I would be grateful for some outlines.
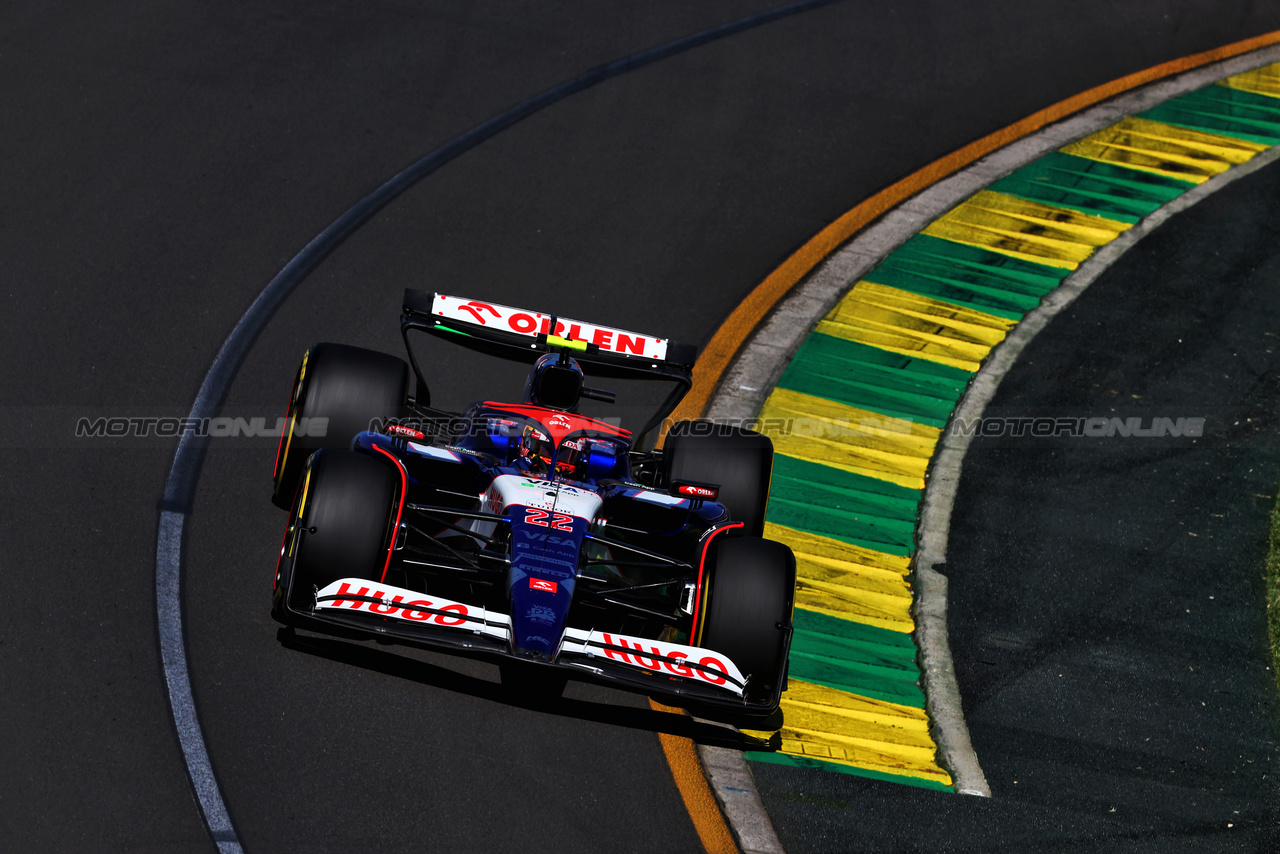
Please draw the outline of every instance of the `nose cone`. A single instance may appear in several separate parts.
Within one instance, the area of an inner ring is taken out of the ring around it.
[[[588,524],[585,519],[536,511],[525,512],[527,508],[512,508],[512,542],[511,565],[508,581],[511,606],[512,644],[516,651],[536,652],[548,657],[553,656],[572,602],[581,546]]]

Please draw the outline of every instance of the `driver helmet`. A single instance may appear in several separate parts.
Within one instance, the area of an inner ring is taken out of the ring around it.
[[[548,353],[540,357],[535,363],[527,379],[524,394],[524,402],[564,411],[576,411],[583,386],[584,377],[582,369],[576,360],[562,354]]]
[[[593,443],[585,437],[580,437],[575,439],[567,439],[561,444],[556,461],[556,473],[562,476],[583,481],[587,476]]]
[[[519,464],[531,473],[539,475],[545,475],[549,473],[554,462],[555,454],[555,448],[549,436],[531,425],[524,425],[519,445]]]

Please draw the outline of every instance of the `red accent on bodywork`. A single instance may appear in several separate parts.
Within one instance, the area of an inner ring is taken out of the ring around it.
[[[676,490],[678,494],[698,498],[710,500],[715,500],[718,495],[718,490],[711,488],[686,484],[679,484]]]
[[[690,645],[697,646],[701,641],[701,633],[702,621],[701,606],[704,588],[704,576],[706,557],[712,540],[717,536],[727,530],[744,527],[746,523],[731,523],[713,531],[706,536],[700,556],[693,611],[693,628],[690,634]]]
[[[385,434],[400,436],[412,439],[424,439],[426,435],[422,432],[402,425],[388,424],[383,427]]]
[[[492,306],[486,303],[473,300],[460,306],[460,310],[468,311],[473,314],[478,322],[482,325],[486,325],[486,319],[481,315],[481,310],[485,310],[489,312],[496,318],[501,318],[501,314]]]
[[[407,473],[401,461],[394,455],[377,445],[373,445],[372,447],[392,460],[400,474],[402,483],[398,508],[394,525],[392,526],[386,561],[380,579],[380,583],[384,583],[399,532],[399,527],[406,498],[407,490]]]
[[[544,427],[551,436],[554,444],[558,446],[569,433],[584,430],[590,430],[616,437],[629,442],[632,436],[631,431],[582,415],[529,404],[508,404],[486,401],[483,405],[488,408],[502,410],[532,418]]]

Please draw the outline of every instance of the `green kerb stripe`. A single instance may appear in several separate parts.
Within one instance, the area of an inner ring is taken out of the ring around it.
[[[952,303],[999,317],[1017,320],[1037,305],[1044,295],[1055,288],[1070,271],[1016,258],[982,248],[922,234],[911,238],[863,278],[869,281]]]
[[[1242,139],[1267,145],[1280,144],[1280,99],[1273,98],[1221,85],[1213,85],[1167,102],[1137,115],[1142,118],[1210,133]]]
[[[778,383],[779,387],[890,416],[924,423],[942,428],[971,375],[962,370],[894,353],[821,333],[813,333],[802,345]]]
[[[989,189],[998,192],[1133,224],[1196,185],[1188,182],[1060,152],[1053,152],[991,185]]]
[[[743,754],[750,761],[784,765],[835,772],[945,792],[951,792],[953,787],[942,782],[905,775],[890,774],[857,767],[840,763],[828,762],[818,759],[771,752],[749,751]]]
[[[941,387],[962,389],[971,377],[970,373],[961,369],[918,358],[883,350],[878,348],[815,332],[811,334],[797,355],[804,353],[810,358],[828,358],[838,361],[890,369],[897,375],[910,377],[914,383],[936,383]]]
[[[921,492],[888,482],[779,454],[775,458],[767,519],[772,523],[895,555],[910,555],[914,547],[914,529]]]
[[[883,700],[924,709],[924,694],[918,683],[919,671],[916,661],[916,646],[910,635],[864,624],[839,619],[798,607],[794,616],[794,632],[790,656],[790,675],[798,679],[866,697]]]

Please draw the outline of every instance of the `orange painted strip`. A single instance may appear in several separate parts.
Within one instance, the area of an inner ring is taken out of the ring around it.
[[[876,193],[819,232],[778,267],[743,300],[718,329],[697,360],[693,372],[693,386],[669,421],[700,417],[728,364],[751,332],[783,296],[830,254],[866,225],[919,192],[990,153],[1070,115],[1145,84],[1258,49],[1280,43],[1280,30],[1136,72],[1063,100],[965,146]]]
[[[739,849],[728,827],[707,781],[695,746],[691,739],[659,731],[658,736],[679,791],[704,848],[708,854],[741,854]],[[650,698],[649,703],[653,710],[675,714],[686,714],[682,709],[664,705]]]

